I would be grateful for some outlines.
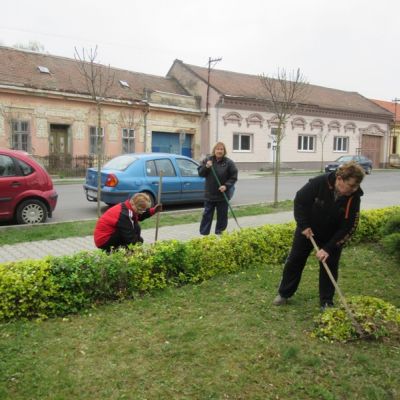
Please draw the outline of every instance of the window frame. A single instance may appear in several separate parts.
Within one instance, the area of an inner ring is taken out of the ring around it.
[[[300,134],[298,135],[297,146],[297,151],[300,152],[304,152],[309,153],[316,152],[316,135],[308,134]],[[304,146],[305,142],[307,142],[307,146]],[[301,138],[301,147],[299,141]],[[312,139],[312,143],[311,143],[309,139]],[[310,148],[310,144],[312,144],[312,148]],[[307,141],[305,140],[307,137]],[[308,148],[303,148],[306,147]]]
[[[29,153],[31,149],[31,144],[30,125],[29,121],[23,119],[21,120],[11,120],[11,148],[15,150],[20,150],[25,151]]]
[[[333,139],[333,152],[338,153],[348,153],[349,151],[349,137],[347,136],[334,136]],[[346,146],[345,150],[344,148],[343,150],[343,142],[345,142]],[[338,142],[341,142],[341,146],[338,146]],[[342,147],[342,148],[338,148],[338,147]]]
[[[98,127],[96,126],[89,126],[89,154],[94,155],[98,154],[97,153],[98,138],[101,137],[102,139],[102,152],[104,153],[105,146],[104,139],[105,136],[104,127],[101,127],[101,135],[98,135]],[[95,134],[93,135],[92,133],[94,130]],[[94,151],[92,151],[93,149],[94,147]]]
[[[136,134],[135,129],[129,128],[122,128],[122,132],[121,136],[122,140],[122,153],[124,154],[131,153],[135,152],[135,142]],[[129,136],[130,133],[133,133],[133,136]]]
[[[236,153],[252,153],[253,151],[253,144],[254,140],[253,139],[254,135],[250,133],[242,133],[236,132],[238,133],[233,133],[232,147],[232,151]],[[243,137],[248,137],[249,139],[249,149],[242,149],[243,145],[242,140]],[[239,137],[238,138],[238,147],[239,148],[235,149],[235,136]]]

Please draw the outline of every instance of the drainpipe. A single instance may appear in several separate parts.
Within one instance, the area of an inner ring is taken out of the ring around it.
[[[222,96],[220,96],[219,100],[216,105],[216,135],[215,133],[216,142],[218,142],[220,141],[219,130],[219,112],[220,108],[224,103],[224,97]]]

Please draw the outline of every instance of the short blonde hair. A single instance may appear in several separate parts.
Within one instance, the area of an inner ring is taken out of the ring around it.
[[[212,151],[212,156],[215,156],[215,151],[216,147],[220,145],[223,146],[224,150],[224,156],[228,155],[227,154],[227,152],[225,144],[222,142],[218,142],[213,146]]]
[[[130,204],[139,212],[143,212],[147,209],[151,207],[151,201],[149,195],[145,193],[138,193],[133,196],[132,196],[130,200]]]

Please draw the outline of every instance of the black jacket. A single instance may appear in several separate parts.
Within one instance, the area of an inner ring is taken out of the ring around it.
[[[324,250],[329,253],[343,246],[349,239],[354,232],[358,224],[360,207],[360,197],[364,194],[360,188],[350,196],[344,196],[338,197],[335,201],[334,188],[336,179],[335,172],[324,174],[313,178],[296,193],[294,204],[294,216],[298,226],[301,231],[309,227],[312,229],[316,239]]]
[[[213,168],[221,184],[221,185],[225,185],[228,189],[234,185],[237,181],[238,171],[235,163],[230,159],[224,156],[221,160],[217,161],[216,156],[211,156],[213,157],[206,158],[198,168],[199,176],[206,178],[205,185],[205,196],[206,200],[211,201],[225,201],[223,194],[218,190],[219,186],[211,169],[205,166],[208,160],[213,160]]]

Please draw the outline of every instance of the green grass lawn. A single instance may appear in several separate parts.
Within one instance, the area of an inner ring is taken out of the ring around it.
[[[0,246],[8,244],[14,244],[22,242],[28,242],[40,240],[50,240],[76,236],[85,236],[92,235],[97,220],[91,220],[89,221],[79,221],[51,224],[29,225],[6,227],[0,229]],[[293,206],[293,201],[281,201],[275,207],[268,203],[242,206],[234,208],[236,217],[266,214],[292,210]],[[160,227],[198,222],[200,223],[202,212],[202,208],[197,211],[169,213],[163,213],[160,218]],[[154,228],[156,224],[156,218],[150,218],[140,223],[143,229]],[[231,217],[230,211],[229,216]]]
[[[268,399],[380,400],[400,398],[400,338],[392,338],[381,341],[355,341],[347,344],[326,343],[310,337],[314,317],[319,313],[318,290],[318,265],[310,258],[298,292],[287,306],[275,307],[271,305],[281,276],[282,266],[265,265],[236,274],[219,277],[201,284],[163,290],[132,301],[101,306],[81,314],[41,322],[31,321],[0,324],[0,398],[4,400],[123,399]],[[400,274],[398,262],[386,256],[376,244],[345,248],[342,260],[339,284],[345,296],[366,295],[379,297],[400,307]]]

